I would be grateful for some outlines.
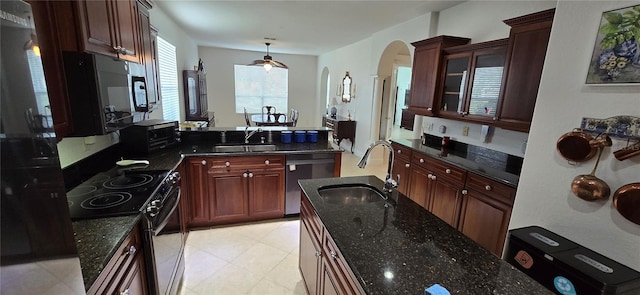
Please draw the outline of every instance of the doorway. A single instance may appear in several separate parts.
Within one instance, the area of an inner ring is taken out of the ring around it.
[[[382,54],[379,63],[377,76],[379,77],[378,90],[378,101],[376,109],[380,111],[376,115],[378,120],[376,137],[380,140],[389,140],[395,132],[394,130],[400,128],[402,110],[408,102],[405,98],[408,94],[411,77],[411,58],[408,46],[403,41],[392,41],[385,49]]]

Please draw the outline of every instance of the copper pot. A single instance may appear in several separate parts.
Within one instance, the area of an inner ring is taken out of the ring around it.
[[[602,152],[604,148],[600,147],[598,152],[598,156],[594,167],[590,174],[583,175],[579,175],[574,178],[571,185],[571,189],[574,194],[580,198],[587,201],[593,201],[600,200],[608,198],[611,192],[609,187],[604,181],[600,179],[595,176],[595,172],[599,162]]]
[[[584,132],[579,127],[569,132],[562,135],[558,140],[556,146],[559,153],[567,160],[575,162],[582,162],[592,159],[599,147],[610,146],[612,145],[612,140],[607,134],[599,135],[595,138]]]
[[[627,184],[621,187],[614,193],[613,200],[613,205],[620,214],[627,219],[632,222],[640,225],[640,182],[633,183]]]

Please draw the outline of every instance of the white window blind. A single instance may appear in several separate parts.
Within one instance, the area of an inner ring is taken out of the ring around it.
[[[248,113],[262,113],[262,106],[274,106],[277,113],[288,113],[288,69],[278,68],[274,67],[268,72],[262,67],[256,66],[234,65],[235,75],[235,107],[236,113],[243,113],[245,107]]]
[[[158,36],[158,56],[160,91],[160,95],[162,104],[163,116],[164,120],[171,120],[180,121],[179,95],[178,88],[178,73],[176,57],[176,47],[167,41]]]

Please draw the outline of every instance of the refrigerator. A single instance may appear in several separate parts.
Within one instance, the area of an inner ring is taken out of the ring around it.
[[[0,59],[0,169],[1,186],[0,215],[0,294],[85,294],[80,263],[75,243],[58,151],[44,75],[31,8],[27,2],[1,0],[0,5],[1,38]]]

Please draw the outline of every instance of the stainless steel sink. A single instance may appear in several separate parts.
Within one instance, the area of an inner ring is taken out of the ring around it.
[[[385,201],[386,197],[381,191],[374,187],[366,184],[357,183],[353,184],[333,185],[318,188],[318,192],[322,200],[329,203],[347,205],[357,205],[376,202]]]
[[[214,152],[253,152],[272,151],[276,150],[276,145],[267,144],[253,145],[248,145],[244,144],[242,145],[220,145],[214,147]]]

